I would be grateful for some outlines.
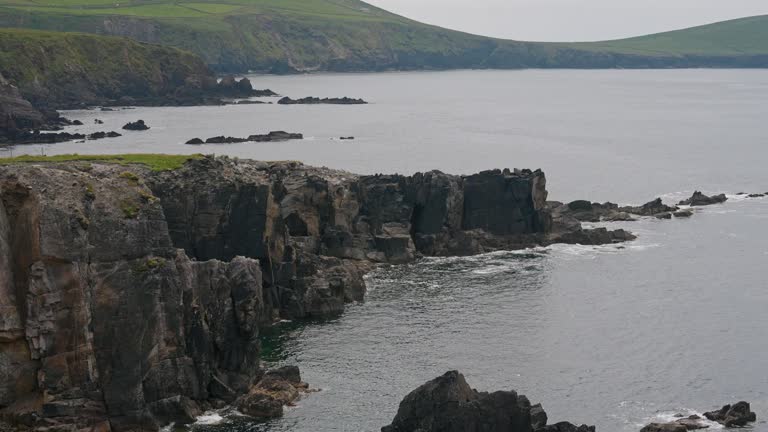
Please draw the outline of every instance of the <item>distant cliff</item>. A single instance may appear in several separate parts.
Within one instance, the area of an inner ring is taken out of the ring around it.
[[[64,33],[14,29],[0,29],[0,77],[17,87],[21,95],[35,107],[54,109],[106,104],[177,105],[216,103],[219,92],[216,78],[200,58],[191,53],[172,48],[140,43],[124,38],[72,33]]]
[[[148,155],[99,163],[96,159],[55,163],[0,163],[0,365],[0,418],[32,429],[75,424],[78,430],[117,431],[153,431],[172,421],[191,418],[201,410],[231,402],[261,377],[259,331],[278,318],[324,317],[341,312],[347,302],[364,300],[364,273],[374,264],[410,262],[422,254],[463,254],[557,242],[567,233],[570,242],[603,243],[632,238],[624,231],[584,230],[577,224],[553,220],[546,205],[545,176],[540,171],[491,171],[465,177],[432,172],[409,177],[393,175],[365,176],[289,163],[269,163],[205,157],[184,158]],[[150,166],[126,164],[132,160],[143,160]]]

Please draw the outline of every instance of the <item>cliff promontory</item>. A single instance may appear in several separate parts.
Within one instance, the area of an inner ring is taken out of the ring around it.
[[[280,318],[322,317],[342,312],[346,302],[364,300],[364,272],[376,263],[404,263],[423,255],[458,255],[561,241],[603,243],[633,238],[626,231],[583,230],[577,222],[553,219],[546,203],[546,180],[542,171],[489,171],[469,176],[454,176],[435,171],[412,176],[390,175],[363,176],[291,162],[271,163],[196,156],[187,158],[156,156],[148,164],[129,164],[131,159],[90,157],[91,161],[0,163],[0,398],[0,416],[17,427],[41,430],[113,431],[151,431],[171,422],[188,422],[205,409],[232,403],[265,378],[260,362],[259,330]]]

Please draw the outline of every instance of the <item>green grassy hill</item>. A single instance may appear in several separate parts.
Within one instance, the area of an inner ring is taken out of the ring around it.
[[[756,17],[687,30],[618,41],[568,44],[509,41],[477,36],[422,24],[388,12],[357,0],[63,0],[0,0],[0,26],[83,32],[123,36],[142,41],[178,47],[199,54],[209,65],[220,71],[240,71],[250,70],[278,72],[328,70],[338,71],[404,69],[568,67],[586,68],[699,67],[768,67],[767,17]]]

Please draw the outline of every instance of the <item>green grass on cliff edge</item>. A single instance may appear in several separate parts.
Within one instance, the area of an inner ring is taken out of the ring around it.
[[[145,165],[154,171],[162,171],[180,169],[187,161],[203,158],[202,154],[184,155],[147,154],[95,155],[64,154],[66,155],[42,156],[24,155],[8,158],[0,158],[0,165],[7,165],[25,163],[48,163],[71,162],[96,162],[120,164],[120,165],[137,164]]]

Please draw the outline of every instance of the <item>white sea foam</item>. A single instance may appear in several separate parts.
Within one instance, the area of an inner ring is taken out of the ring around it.
[[[196,418],[196,425],[213,425],[218,424],[224,421],[224,417],[217,412],[213,411],[209,411],[204,413],[200,416]]]
[[[689,409],[682,409],[677,411],[669,411],[657,413],[652,417],[648,419],[647,423],[657,422],[658,423],[666,423],[673,422],[680,419],[679,414],[683,414],[683,418],[692,415],[696,415],[702,418],[700,422],[708,426],[707,430],[716,429],[721,429],[725,428],[721,424],[705,419],[702,413]]]

